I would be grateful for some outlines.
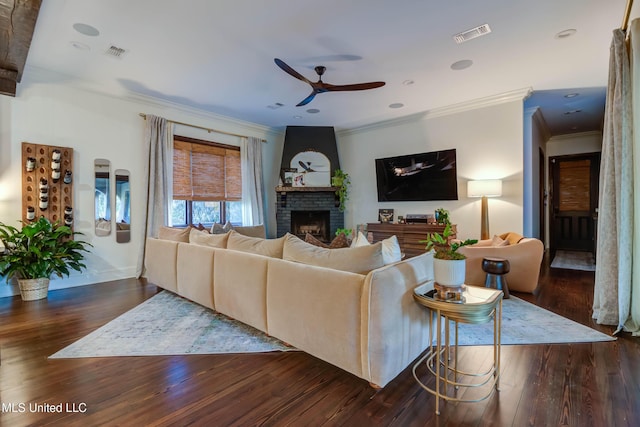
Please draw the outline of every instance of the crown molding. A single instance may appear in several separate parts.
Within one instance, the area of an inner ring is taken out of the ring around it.
[[[337,132],[339,134],[345,135],[378,129],[402,124],[415,121],[440,117],[493,106],[514,101],[524,101],[532,94],[532,87],[528,87],[499,94],[476,99],[433,109],[393,119],[378,122]]]
[[[595,137],[602,138],[602,131],[586,131],[588,132],[583,132],[567,134],[552,136],[547,142],[553,142],[571,139],[591,137]]]

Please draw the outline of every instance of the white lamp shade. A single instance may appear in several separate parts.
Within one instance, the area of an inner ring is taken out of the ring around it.
[[[468,181],[467,186],[467,193],[468,197],[497,197],[502,195],[502,180],[474,180],[472,181]]]

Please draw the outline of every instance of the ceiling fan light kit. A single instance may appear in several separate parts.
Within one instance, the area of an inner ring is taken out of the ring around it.
[[[385,82],[380,81],[372,82],[343,85],[335,85],[323,82],[322,77],[326,70],[326,67],[322,66],[316,66],[314,69],[318,75],[319,78],[317,82],[312,82],[292,68],[280,59],[274,57],[274,61],[278,67],[290,75],[308,84],[312,87],[312,93],[295,106],[304,106],[313,100],[317,94],[322,93],[336,91],[352,91],[365,90],[377,88],[385,85]]]

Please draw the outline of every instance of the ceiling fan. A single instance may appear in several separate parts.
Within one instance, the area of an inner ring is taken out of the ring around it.
[[[342,85],[335,85],[323,82],[322,77],[327,67],[322,66],[316,66],[315,70],[319,77],[318,82],[313,82],[309,80],[296,71],[280,59],[275,58],[274,61],[283,71],[296,78],[309,84],[313,88],[312,93],[295,106],[302,106],[307,104],[312,101],[317,94],[334,91],[351,91],[373,89],[386,85],[383,81]]]

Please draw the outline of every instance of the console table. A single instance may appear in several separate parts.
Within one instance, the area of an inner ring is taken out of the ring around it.
[[[397,236],[401,250],[407,258],[419,255],[425,252],[425,244],[419,242],[426,239],[428,233],[442,233],[446,226],[442,224],[405,224],[383,223],[367,223],[367,232],[372,233],[372,242],[377,242],[395,235]],[[456,225],[451,224],[452,233],[451,239],[456,238]]]

